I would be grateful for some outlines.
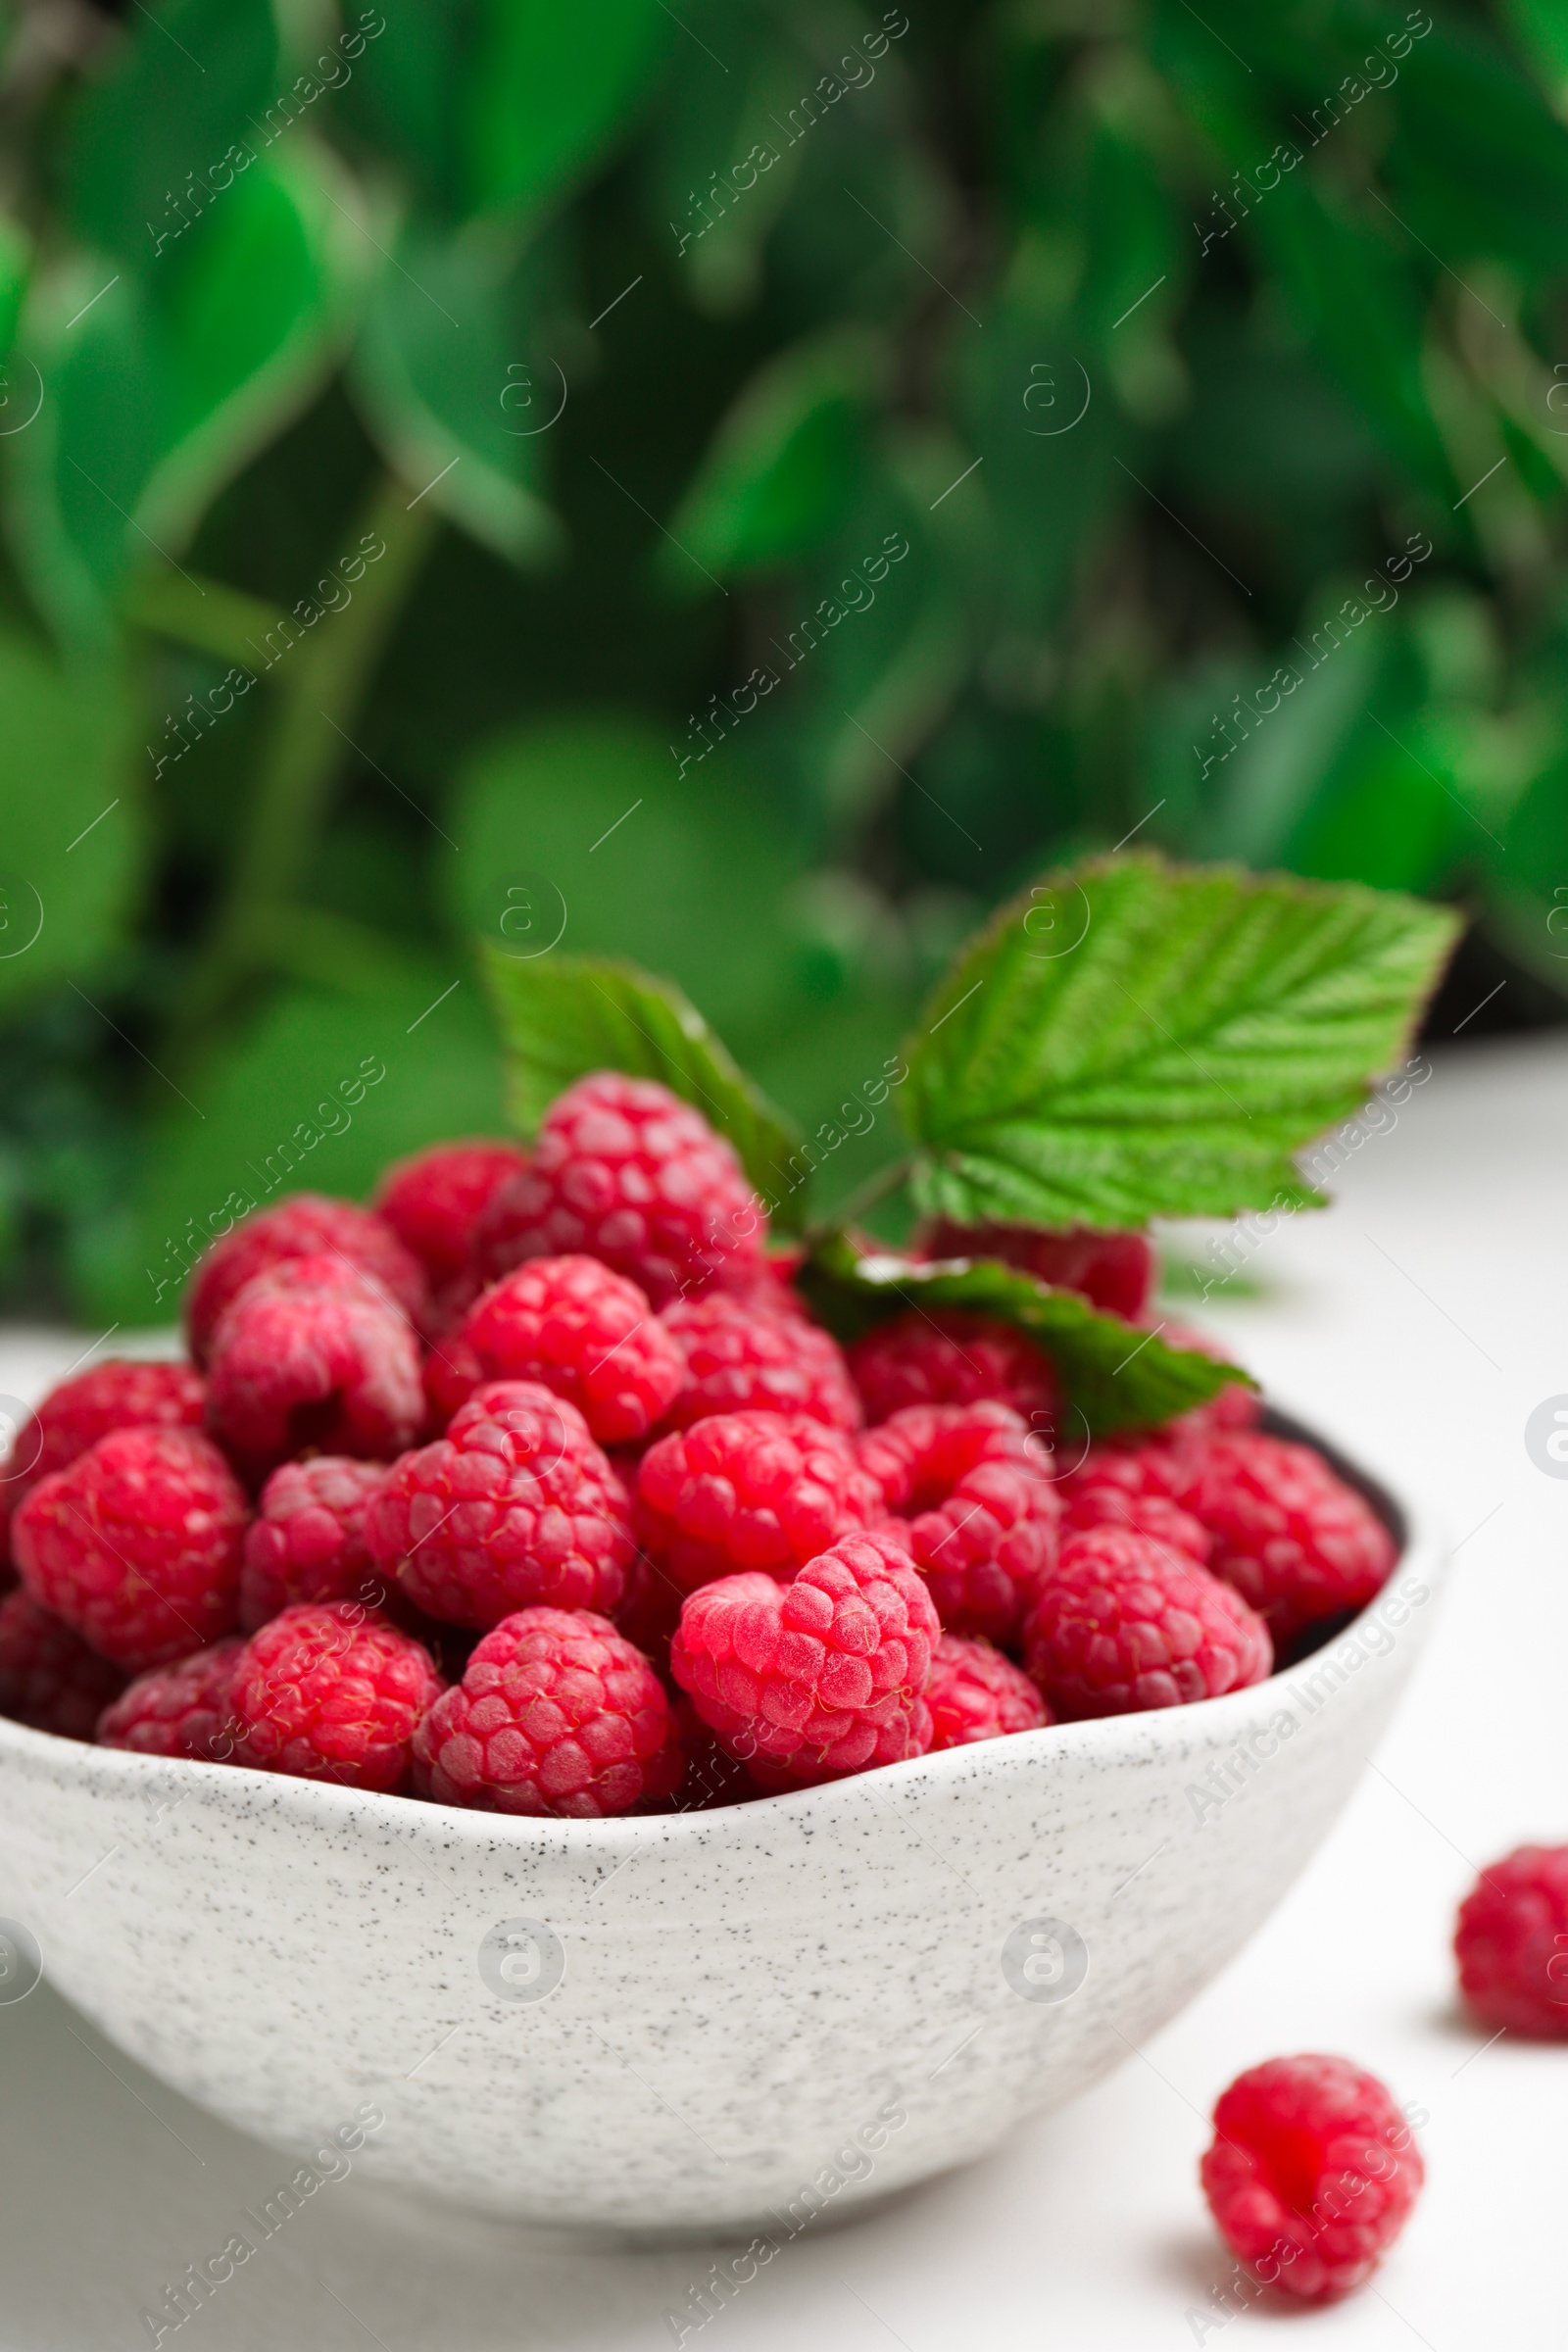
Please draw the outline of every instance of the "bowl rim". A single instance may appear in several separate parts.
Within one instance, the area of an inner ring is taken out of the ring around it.
[[[735,1805],[584,1819],[487,1812],[223,1763],[162,1757],[74,1740],[0,1717],[0,1770],[9,1758],[28,1768],[28,1777],[62,1777],[62,1767],[74,1762],[79,1782],[125,1789],[150,1772],[215,1796],[225,1788],[267,1800],[273,1815],[295,1816],[306,1829],[322,1818],[341,1826],[387,1827],[400,1841],[423,1830],[445,1843],[538,1860],[716,1841],[760,1828],[829,1818],[858,1790],[939,1788],[982,1770],[1021,1769],[1038,1758],[1059,1758],[1068,1769],[1109,1757],[1178,1753],[1198,1737],[1204,1748],[1243,1737],[1253,1719],[1274,1712],[1279,1695],[1298,1688],[1320,1662],[1374,1617],[1396,1583],[1419,1569],[1427,1590],[1415,1609],[1440,1599],[1449,1562],[1441,1523],[1395,1483],[1284,1408],[1270,1406],[1262,1424],[1272,1433],[1311,1444],[1371,1502],[1400,1546],[1380,1592],[1317,1648],[1260,1681],[1213,1698],[1059,1724],[937,1751],[797,1790],[755,1796]],[[1397,1642],[1365,1662],[1385,1666],[1402,1645]]]

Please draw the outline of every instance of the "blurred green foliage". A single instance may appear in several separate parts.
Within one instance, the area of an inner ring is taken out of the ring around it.
[[[808,1130],[882,1068],[923,988],[985,909],[1052,860],[1122,840],[1461,900],[1480,919],[1441,1023],[1553,1016],[1568,986],[1568,614],[1560,557],[1568,514],[1568,33],[1547,0],[1402,11],[1340,0],[939,0],[880,14],[834,0],[346,0],[24,1],[0,26],[0,1286],[127,1323],[163,1315],[191,1238],[248,1174],[362,1191],[386,1152],[505,1115],[472,952],[619,954],[676,978],[758,1080]],[[893,1144],[884,1121],[834,1159],[828,1194],[860,1187]]]

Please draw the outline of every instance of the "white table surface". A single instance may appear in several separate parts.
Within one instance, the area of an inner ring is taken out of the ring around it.
[[[1494,2042],[1455,2013],[1448,1947],[1453,1909],[1479,1865],[1525,1838],[1568,1839],[1568,1487],[1534,1468],[1522,1438],[1531,1408],[1568,1386],[1568,1043],[1452,1048],[1390,1132],[1369,1139],[1343,1174],[1334,1211],[1293,1219],[1252,1259],[1266,1295],[1204,1311],[1281,1398],[1405,1479],[1426,1481],[1462,1548],[1457,1580],[1408,1699],[1347,1814],[1292,1895],[1246,1952],[1187,2013],[1078,2105],[1024,2130],[996,2155],[863,2221],[791,2243],[691,2344],[706,2352],[944,2352],[973,2345],[990,2352],[1147,2352],[1265,2340],[1281,2317],[1254,2309],[1205,2325],[1207,2296],[1228,2275],[1194,2179],[1213,2097],[1247,2064],[1297,2048],[1345,2051],[1424,2107],[1429,2184],[1409,2230],[1369,2291],[1301,2321],[1316,2347],[1560,2348],[1568,2336],[1562,2247],[1568,2173],[1568,2049]],[[276,2184],[279,2157],[204,2116],[120,2055],[46,1986],[0,2012],[0,2342],[7,2352],[115,2352],[153,2340],[139,2315],[182,2270],[223,2244],[242,2207]],[[351,2179],[327,2186],[166,2344],[217,2352],[343,2352],[377,2341],[388,2352],[648,2352],[675,2341],[664,2318],[718,2251],[609,2252],[386,2199]],[[0,1391],[34,1396],[91,1337],[0,1331]]]

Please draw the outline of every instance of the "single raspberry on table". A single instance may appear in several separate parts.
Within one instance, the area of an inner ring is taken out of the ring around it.
[[[1217,1696],[1263,1680],[1272,1669],[1272,1648],[1266,1625],[1234,1589],[1190,1559],[1127,1528],[1111,1525],[1066,1536],[1058,1560],[1039,1588],[1024,1623],[1025,1667],[1059,1718],[1073,1720],[1170,1706]]]
[[[165,1757],[217,1762],[231,1761],[236,1738],[230,1696],[234,1671],[247,1643],[237,1635],[137,1677],[97,1719],[97,1743]]]
[[[1402,2230],[1424,2181],[1424,2165],[1409,2128],[1386,2085],[1343,2057],[1310,2054],[1270,2060],[1242,2074],[1219,2098],[1213,2114],[1215,2138],[1201,2160],[1200,2180],[1218,2229],[1230,2249],[1252,2276],[1304,2302],[1321,2303],[1340,2298],[1364,2282]]]
[[[384,1602],[386,1587],[366,1546],[364,1524],[368,1504],[386,1477],[386,1464],[325,1453],[306,1460],[281,1464],[269,1478],[260,1496],[257,1513],[246,1532],[238,1618],[245,1632],[255,1631],[285,1607],[299,1603],[357,1599],[376,1606]]]
[[[415,1741],[416,1787],[435,1801],[503,1813],[596,1819],[672,1796],[684,1773],[684,1755],[668,1697],[650,1662],[604,1617],[596,1613],[538,1606],[509,1615],[478,1642],[459,1686],[446,1691],[424,1719]]]
[[[671,1672],[727,1752],[741,1758],[760,1787],[772,1790],[805,1786],[926,1753],[933,1726],[925,1696],[939,1626],[929,1594],[903,1543],[890,1531],[844,1537],[784,1586],[760,1572],[722,1578],[688,1596],[671,1649]]]
[[[638,1440],[662,1417],[681,1388],[687,1370],[681,1347],[636,1284],[590,1256],[530,1259],[481,1293],[444,1355],[459,1361],[464,1376],[476,1365],[478,1381],[522,1380],[538,1382],[576,1406],[601,1445]],[[454,1385],[448,1373],[443,1376],[443,1396]]]
[[[0,1602],[0,1716],[66,1738],[90,1742],[101,1710],[124,1688],[123,1672],[89,1646],[76,1632],[22,1591],[12,1591]]]
[[[1397,1558],[1394,1539],[1363,1496],[1344,1482],[1313,1447],[1257,1432],[1242,1431],[1210,1439],[1186,1452],[1177,1499],[1212,1536],[1209,1565],[1266,1618],[1277,1645],[1319,1619],[1361,1607],[1381,1590]]]
[[[528,1167],[503,1185],[481,1217],[475,1251],[482,1269],[499,1276],[526,1258],[586,1251],[636,1282],[657,1306],[710,1284],[731,1287],[749,1282],[763,1268],[766,1220],[732,1148],[699,1113],[659,1083],[605,1071],[582,1078],[556,1100],[544,1116]]]
[[[1153,1247],[1142,1232],[1097,1231],[1083,1227],[1054,1232],[1029,1227],[995,1224],[967,1227],[939,1219],[920,1232],[920,1249],[930,1258],[971,1257],[1003,1259],[1052,1286],[1078,1291],[1103,1311],[1134,1321],[1146,1313],[1157,1275],[1158,1261]]]
[[[639,1466],[633,1523],[640,1544],[684,1593],[732,1573],[759,1570],[786,1580],[839,1539],[883,1517],[882,1492],[857,1459],[853,1443],[845,1434],[804,1415],[753,1410],[711,1416],[656,1442]]]
[[[353,1601],[291,1606],[251,1637],[233,1670],[229,1695],[237,1731],[233,1761],[257,1769],[389,1792],[402,1788],[408,1777],[414,1733],[445,1688],[426,1648],[389,1622]]]
[[[242,1541],[248,1510],[245,1494],[218,1447],[196,1431],[141,1427],[116,1431],[31,1490],[15,1516],[12,1541],[24,1584],[34,1599],[62,1618],[104,1655],[132,1673],[171,1661],[230,1633],[236,1622]]]
[[[257,1276],[232,1298],[213,1335],[206,1410],[209,1431],[252,1482],[306,1448],[371,1459],[390,1459],[415,1442],[423,1420],[424,1400],[418,1345],[407,1318],[387,1304],[378,1287],[340,1260],[317,1256],[287,1260]]]
[[[1035,1684],[1016,1666],[986,1641],[942,1634],[936,1646],[927,1697],[933,1719],[933,1752],[1044,1726],[1054,1720]]]
[[[112,1431],[131,1426],[202,1427],[205,1386],[200,1374],[186,1363],[107,1358],[51,1389],[18,1430],[12,1446],[8,1488],[13,1508],[31,1484],[67,1465]]]
[[[366,1514],[366,1539],[373,1560],[415,1605],[441,1620],[485,1630],[531,1604],[612,1613],[621,1600],[634,1550],[624,1492],[576,1408],[536,1383],[511,1382],[485,1385],[456,1413],[446,1437],[396,1461]]]
[[[879,1324],[849,1348],[848,1363],[870,1424],[881,1423],[902,1409],[917,1405],[967,1405],[987,1399],[1004,1403],[1049,1438],[1062,1412],[1063,1396],[1054,1364],[1029,1337],[1010,1324],[960,1308],[914,1308]]]
[[[185,1299],[185,1320],[192,1357],[204,1366],[219,1319],[240,1290],[254,1277],[290,1258],[331,1256],[360,1269],[411,1319],[418,1322],[427,1307],[427,1286],[422,1268],[382,1218],[349,1201],[302,1192],[249,1217],[210,1247],[195,1266]]]
[[[806,1318],[798,1304],[775,1304],[760,1285],[754,1295],[717,1290],[665,1306],[661,1318],[683,1351],[686,1369],[683,1384],[663,1416],[667,1427],[681,1428],[715,1414],[754,1409],[803,1414],[838,1429],[855,1432],[861,1424],[861,1406],[840,1348],[830,1334]]]
[[[1568,1846],[1524,1845],[1483,1871],[1459,1909],[1454,1943],[1461,1992],[1472,2010],[1489,2025],[1534,2038],[1568,2038]]]
[[[966,1405],[914,1406],[900,1411],[856,1442],[859,1461],[878,1481],[888,1509],[900,1519],[916,1563],[926,1576],[944,1631],[1004,1642],[1016,1638],[1025,1605],[1056,1558],[1060,1510],[1050,1451],[1028,1432],[1019,1416],[1000,1401]]]
[[[394,1162],[382,1173],[370,1204],[422,1267],[435,1291],[468,1268],[478,1220],[501,1184],[526,1167],[528,1156],[516,1146],[500,1140],[470,1139],[429,1148]]]

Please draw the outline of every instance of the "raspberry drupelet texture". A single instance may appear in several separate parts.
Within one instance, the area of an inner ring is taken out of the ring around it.
[[[438,1802],[513,1814],[600,1818],[669,1798],[682,1780],[686,1762],[668,1697],[650,1662],[604,1617],[592,1612],[534,1606],[507,1617],[477,1642],[460,1686],[445,1692],[423,1721],[415,1742],[415,1786]]]
[[[230,1300],[213,1336],[206,1408],[208,1428],[245,1476],[258,1483],[275,1466],[309,1448],[370,1459],[390,1459],[415,1442],[423,1421],[424,1399],[418,1345],[406,1316],[387,1304],[379,1287],[338,1258],[292,1258],[255,1277]]]
[[[735,1572],[760,1571],[786,1580],[851,1531],[862,1530],[884,1515],[881,1489],[857,1459],[853,1442],[846,1435],[808,1417],[756,1410],[712,1416],[658,1441],[643,1457],[638,1476],[633,1521],[639,1543],[683,1593]]]
[[[1121,1447],[1113,1445],[1092,1447],[1082,1463],[1061,1478],[1064,1530],[1082,1530],[1107,1524],[1121,1524],[1207,1566],[1213,1540],[1206,1528],[1173,1499],[1185,1479],[1185,1467],[1172,1448],[1153,1444]]]
[[[69,1739],[90,1742],[101,1711],[123,1689],[124,1677],[121,1670],[90,1647],[78,1634],[22,1591],[12,1591],[0,1602],[0,1716]]]
[[[928,1752],[933,1729],[925,1696],[939,1626],[929,1595],[901,1540],[888,1531],[845,1537],[784,1586],[759,1572],[724,1578],[688,1596],[671,1649],[671,1672],[727,1752],[742,1759],[759,1786],[771,1789],[801,1787]]]
[[[933,1721],[932,1750],[939,1750],[1040,1728],[1053,1720],[1038,1689],[1019,1668],[987,1642],[943,1634],[936,1646],[927,1697]]]
[[[12,1544],[24,1583],[33,1598],[62,1618],[104,1655],[131,1673],[162,1664],[223,1637],[236,1623],[242,1540],[248,1509],[245,1494],[219,1449],[198,1432],[142,1427],[114,1432],[31,1490],[15,1516]]]
[[[657,1306],[710,1284],[741,1287],[761,1271],[767,1225],[731,1146],[694,1109],[657,1082],[603,1071],[583,1078],[559,1097],[544,1117],[527,1169],[507,1181],[484,1211],[475,1245],[482,1270],[498,1276],[526,1258],[586,1251],[636,1282]]]
[[[351,1202],[309,1192],[288,1197],[273,1208],[252,1214],[206,1251],[194,1269],[185,1303],[185,1319],[191,1353],[198,1365],[205,1365],[215,1330],[225,1308],[249,1280],[289,1258],[326,1256],[348,1261],[371,1279],[407,1316],[418,1322],[427,1307],[427,1285],[420,1265],[382,1218]]]
[[[1459,1909],[1454,1943],[1461,1991],[1470,2008],[1491,2027],[1535,2038],[1568,2038],[1568,1846],[1525,1845],[1484,1870]]]
[[[352,1602],[289,1607],[251,1638],[233,1670],[229,1695],[237,1731],[233,1761],[257,1769],[389,1792],[400,1789],[407,1782],[414,1733],[444,1688],[425,1647],[387,1621]]]
[[[1169,1706],[1209,1698],[1263,1680],[1273,1665],[1267,1626],[1234,1590],[1195,1562],[1125,1527],[1106,1526],[1066,1536],[1055,1566],[1040,1586],[1024,1625],[1025,1665],[1057,1716],[1072,1720]]]
[[[499,1140],[472,1139],[433,1147],[393,1163],[382,1173],[370,1204],[423,1268],[434,1291],[466,1272],[470,1262],[478,1221],[499,1187],[527,1166],[527,1156],[517,1146]]]
[[[1054,1367],[1039,1347],[1013,1325],[961,1309],[911,1309],[874,1327],[848,1349],[848,1363],[870,1424],[881,1423],[902,1409],[917,1405],[965,1405],[984,1400],[1002,1401],[1049,1439],[1060,1416],[1063,1398]]]
[[[682,1348],[636,1284],[590,1256],[532,1258],[483,1292],[465,1319],[454,1345],[442,1352],[477,1369],[477,1381],[525,1380],[540,1383],[577,1407],[600,1445],[620,1444],[641,1438],[663,1414],[680,1390],[687,1372]]]
[[[1405,2118],[1383,2083],[1340,2056],[1303,2055],[1271,2060],[1245,2073],[1222,2094],[1214,2110],[1215,2138],[1200,2162],[1201,2183],[1223,2239],[1251,2276],[1305,2303],[1339,2299],[1365,2281],[1403,2228],[1423,2183],[1424,2166]]]
[[[760,1285],[753,1296],[715,1290],[691,1299],[677,1299],[663,1310],[662,1320],[677,1341],[687,1361],[684,1383],[664,1415],[666,1427],[683,1428],[710,1415],[752,1409],[803,1414],[838,1429],[855,1432],[861,1424],[861,1407],[842,1351],[829,1333],[809,1321],[779,1293],[780,1304],[772,1303],[768,1290]]]
[[[1055,1233],[999,1223],[967,1228],[940,1219],[921,1232],[920,1245],[927,1257],[997,1257],[1033,1275],[1040,1282],[1080,1292],[1102,1310],[1135,1321],[1147,1311],[1157,1274],[1157,1256],[1148,1238],[1140,1232],[1102,1232],[1081,1227]]]
[[[201,1375],[186,1363],[107,1358],[53,1388],[19,1428],[12,1448],[9,1493],[14,1507],[30,1485],[70,1463],[105,1436],[120,1428],[138,1426],[201,1428],[206,1388]]]
[[[257,1515],[246,1532],[238,1617],[243,1631],[254,1632],[288,1605],[354,1599],[374,1603],[384,1597],[385,1584],[366,1545],[364,1524],[368,1502],[386,1478],[385,1464],[326,1453],[309,1459],[281,1464],[269,1478],[260,1497]]]
[[[366,1537],[373,1560],[415,1605],[440,1620],[484,1629],[532,1604],[612,1613],[621,1601],[634,1550],[624,1491],[576,1408],[537,1384],[517,1382],[484,1385],[456,1414],[445,1438],[395,1462],[366,1517]]]
[[[154,1755],[214,1762],[232,1760],[236,1735],[229,1693],[236,1665],[247,1644],[241,1637],[233,1637],[138,1677],[98,1718],[97,1743]]]
[[[915,1560],[926,1577],[944,1631],[1005,1642],[1016,1638],[1026,1603],[1056,1558],[1060,1510],[1050,1453],[1008,1407],[995,1400],[969,1404],[906,1407],[857,1441],[860,1462],[878,1480],[888,1510],[899,1518]]]
[[[1315,1448],[1258,1432],[1242,1431],[1213,1438],[1187,1452],[1177,1499],[1212,1536],[1209,1565],[1266,1618],[1277,1645],[1319,1619],[1360,1608],[1380,1591],[1396,1562],[1395,1540],[1361,1494],[1343,1482]]]

